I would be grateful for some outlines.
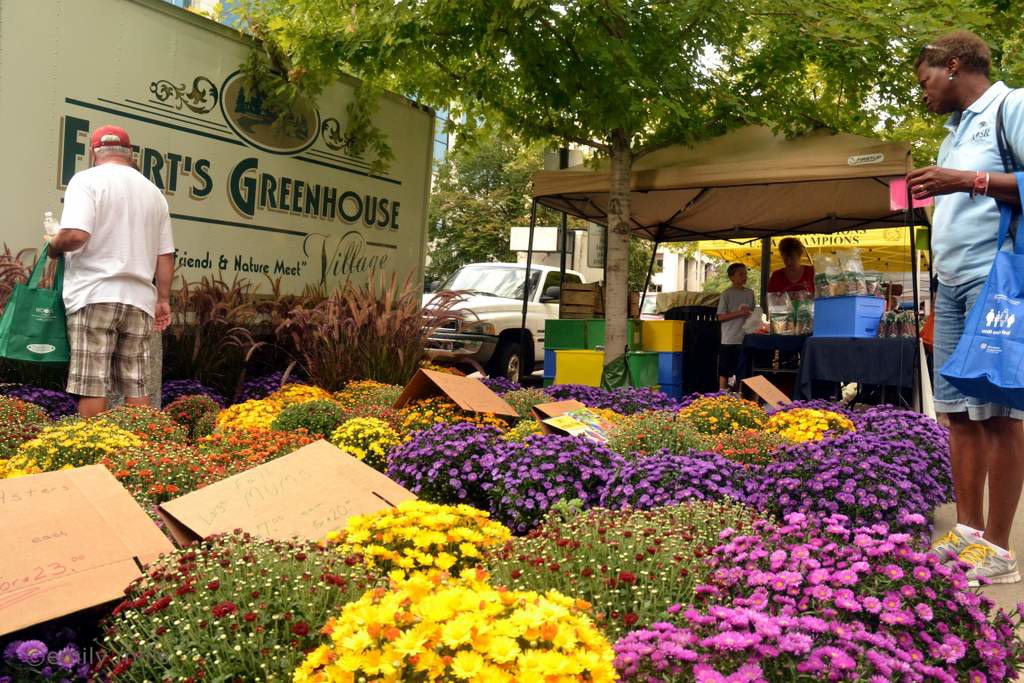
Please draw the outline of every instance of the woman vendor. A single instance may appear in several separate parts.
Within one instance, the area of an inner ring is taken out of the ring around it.
[[[814,269],[812,265],[802,265],[801,260],[805,253],[804,247],[798,238],[787,237],[780,241],[778,248],[785,267],[772,272],[767,285],[767,293],[783,293],[805,290],[812,297],[814,293]]]

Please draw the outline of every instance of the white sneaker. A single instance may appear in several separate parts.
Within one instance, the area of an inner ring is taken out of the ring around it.
[[[969,586],[975,587],[981,585],[981,579],[988,579],[987,583],[1000,584],[1018,583],[1021,579],[1016,558],[1012,552],[1004,555],[993,546],[986,543],[972,543],[959,554],[959,559],[971,566],[966,573]]]
[[[954,560],[968,547],[979,540],[982,534],[978,533],[976,538],[971,538],[963,533],[957,525],[944,535],[933,542],[930,552],[935,555],[943,562],[948,562]]]

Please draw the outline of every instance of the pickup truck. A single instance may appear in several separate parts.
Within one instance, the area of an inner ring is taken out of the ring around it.
[[[463,293],[464,298],[455,308],[461,314],[459,318],[436,331],[428,340],[427,353],[429,358],[451,363],[482,367],[492,376],[503,376],[516,382],[531,373],[543,363],[545,321],[559,317],[560,270],[549,266],[531,266],[525,349],[523,345],[522,300],[526,269],[524,264],[500,263],[476,263],[463,266],[438,286],[440,291],[455,291]],[[583,283],[583,277],[579,273],[566,270],[565,283]],[[434,295],[429,293],[424,295],[425,307]]]

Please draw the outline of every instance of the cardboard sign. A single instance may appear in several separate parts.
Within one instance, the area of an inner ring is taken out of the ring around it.
[[[772,408],[791,403],[791,400],[779,389],[762,375],[748,378],[742,380],[742,383]]]
[[[324,440],[319,440],[294,452],[160,505],[160,512],[175,539],[184,545],[210,535],[240,529],[261,537],[282,540],[298,537],[309,540],[320,540],[330,531],[343,528],[348,517],[397,506],[401,501],[415,499],[414,495],[382,474]]]
[[[141,567],[174,548],[153,521],[104,466],[92,466],[40,474],[0,481],[0,526],[2,530],[4,551],[0,555],[0,635],[123,598],[125,588],[141,574]]]
[[[462,409],[470,412],[487,413],[518,419],[518,413],[503,399],[477,379],[435,371],[420,369],[406,387],[394,405],[394,409],[400,409],[415,400],[444,395]]]

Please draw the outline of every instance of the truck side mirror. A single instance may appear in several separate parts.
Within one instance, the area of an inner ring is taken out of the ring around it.
[[[556,286],[549,286],[544,292],[541,298],[542,303],[556,302],[560,300],[560,287]]]
[[[432,293],[437,292],[440,288],[443,283],[439,280],[434,280],[427,285],[427,293]]]

